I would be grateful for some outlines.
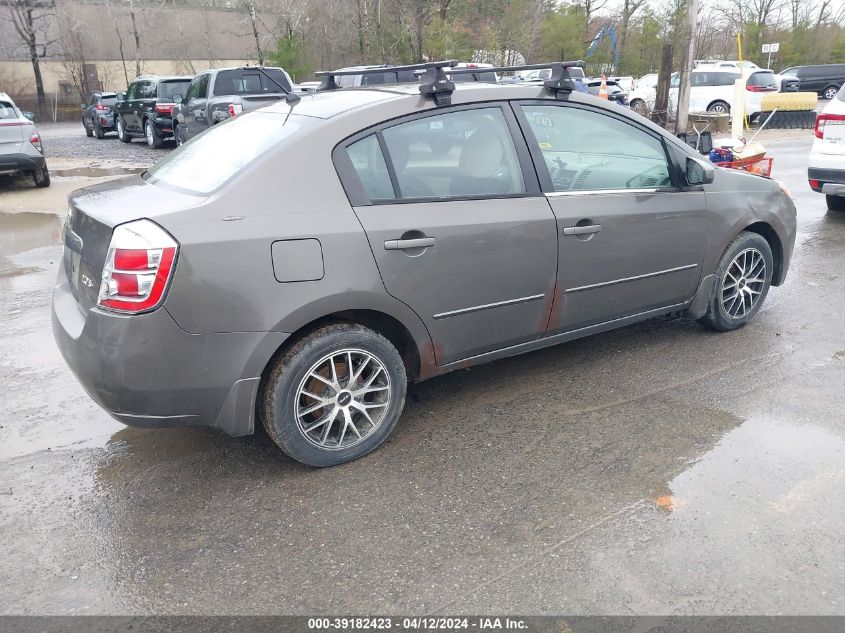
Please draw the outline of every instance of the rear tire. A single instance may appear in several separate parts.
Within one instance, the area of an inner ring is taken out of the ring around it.
[[[131,143],[132,137],[128,133],[125,127],[124,123],[123,118],[118,116],[116,120],[116,126],[118,137],[122,143]]]
[[[95,124],[94,130],[94,134],[98,140],[100,140],[104,139],[105,133],[103,129],[100,125]]]
[[[155,127],[150,119],[147,119],[144,124],[145,140],[148,147],[152,149],[158,149],[162,147],[162,140],[155,131]]]
[[[708,106],[707,111],[716,113],[721,114],[730,114],[730,108],[729,104],[723,101],[719,100],[712,103]]]
[[[182,126],[177,123],[173,127],[174,133],[174,138],[176,146],[179,147],[183,145],[185,141],[183,134]]]
[[[44,188],[50,186],[50,177],[49,172],[46,166],[40,169],[36,170],[35,169],[32,173],[34,183],[36,188]]]
[[[630,103],[630,108],[637,113],[644,117],[648,116],[648,108],[644,100],[640,99],[635,99]]]
[[[90,138],[93,137],[94,133],[92,129],[85,123],[84,118],[83,121],[83,125],[85,129],[86,135],[86,136]]]
[[[827,100],[831,100],[835,98],[839,90],[838,86],[827,86],[822,93],[822,97]]]
[[[833,195],[826,195],[826,201],[828,210],[839,212],[845,212],[845,197],[841,196]]]
[[[716,283],[706,315],[700,319],[701,323],[717,331],[728,331],[741,328],[755,316],[764,302],[771,284],[773,265],[773,256],[768,242],[760,234],[743,231],[728,246],[720,260],[715,272]]]
[[[333,466],[359,458],[380,446],[395,427],[403,409],[407,384],[404,364],[396,349],[384,336],[358,324],[350,323],[336,323],[318,329],[295,343],[274,364],[264,386],[259,412],[268,434],[287,455],[304,464],[316,467]]]

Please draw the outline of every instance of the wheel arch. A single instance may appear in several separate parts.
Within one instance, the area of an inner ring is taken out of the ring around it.
[[[772,252],[774,267],[772,274],[772,285],[777,286],[781,284],[783,269],[783,246],[780,238],[774,228],[768,222],[755,222],[742,229],[742,231],[755,233],[761,235],[768,243]]]
[[[731,108],[730,103],[723,99],[719,98],[720,99],[715,99],[713,100],[707,105],[706,110],[709,111],[711,107],[718,103],[724,104],[729,112],[730,112]]]

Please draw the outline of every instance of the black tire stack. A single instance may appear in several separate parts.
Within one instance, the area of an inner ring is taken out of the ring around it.
[[[803,110],[801,111],[776,111],[766,125],[767,128],[780,129],[812,129],[815,124],[816,114],[814,110]],[[771,113],[762,112],[757,119],[761,125],[766,121]]]

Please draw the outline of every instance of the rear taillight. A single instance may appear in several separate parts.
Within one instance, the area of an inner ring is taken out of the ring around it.
[[[96,110],[101,111],[106,111],[110,109],[108,106],[101,104],[97,104],[96,106]]]
[[[242,113],[242,104],[229,104],[228,109],[229,116],[234,118],[235,117]]]
[[[157,103],[155,106],[155,111],[160,114],[165,114],[172,115],[174,109],[176,105],[175,103]]]
[[[817,115],[814,128],[814,133],[817,138],[824,139],[824,131],[826,123],[832,121],[845,122],[845,115],[841,114],[826,114],[822,113],[822,114]]]
[[[161,304],[171,278],[179,246],[171,236],[151,220],[142,219],[118,226],[114,229],[104,268],[97,302],[98,306],[123,313],[133,314],[153,310]]]
[[[36,149],[39,153],[43,153],[43,148],[39,133],[34,131],[30,137],[29,141]]]
[[[746,87],[747,91],[754,92],[775,92],[778,90],[776,86],[765,86],[747,85]]]

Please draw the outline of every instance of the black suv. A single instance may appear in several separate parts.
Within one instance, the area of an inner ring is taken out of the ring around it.
[[[786,77],[793,77],[800,80],[800,91],[815,91],[824,98],[829,100],[834,98],[839,90],[845,82],[845,64],[821,64],[819,65],[797,66],[785,69],[780,74]]]
[[[114,130],[114,120],[112,110],[117,101],[117,94],[113,92],[93,92],[86,103],[81,103],[82,111],[82,122],[88,137],[96,136],[99,139],[103,139],[105,134]]]
[[[176,104],[174,100],[182,98],[192,77],[186,76],[140,76],[133,81],[125,94],[117,93],[118,100],[113,110],[116,130],[121,141],[128,143],[135,137],[143,137],[150,148],[159,148],[164,140],[173,137],[173,112]]]

